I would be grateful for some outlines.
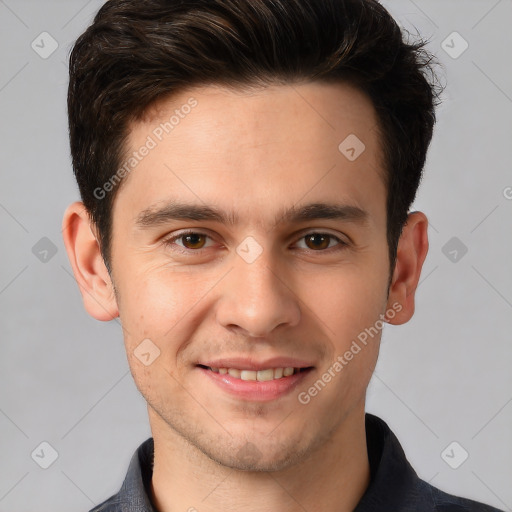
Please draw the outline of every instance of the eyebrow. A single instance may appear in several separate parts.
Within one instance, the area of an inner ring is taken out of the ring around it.
[[[199,221],[211,221],[233,226],[239,222],[239,216],[234,211],[224,212],[212,206],[191,204],[171,201],[162,206],[154,205],[144,210],[136,217],[135,226],[141,229],[157,226],[178,220]],[[287,223],[292,224],[307,221],[327,219],[341,220],[366,224],[369,216],[366,211],[356,206],[332,203],[317,203],[308,204],[298,207],[294,206],[288,209],[279,211],[276,215],[275,223]]]

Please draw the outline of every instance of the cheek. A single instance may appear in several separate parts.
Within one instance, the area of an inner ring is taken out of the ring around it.
[[[208,288],[208,284],[199,273],[189,274],[174,271],[168,269],[151,269],[146,271],[132,272],[130,278],[125,278],[121,292],[123,298],[120,310],[120,315],[130,334],[138,336],[152,336],[157,340],[170,335],[175,327],[188,317],[195,305],[201,300]]]
[[[162,390],[168,389],[179,392],[181,377],[177,359],[181,349],[185,347],[199,324],[194,306],[198,303],[207,291],[206,285],[198,277],[192,278],[168,269],[166,271],[153,269],[148,271],[139,266],[139,272],[133,271],[125,274],[119,291],[121,296],[120,316],[123,328],[125,347],[130,368],[135,382],[142,395],[156,403],[163,399]]]
[[[321,336],[317,341],[328,347],[325,360],[319,376],[327,385],[328,391],[324,394],[325,400],[319,400],[315,407],[322,408],[332,401],[338,401],[348,404],[361,398],[364,394],[376,364],[379,352],[380,338],[384,324],[381,317],[386,305],[387,273],[382,270],[386,267],[376,264],[373,268],[365,265],[360,267],[354,265],[325,275],[317,280],[318,286],[307,298],[309,304],[314,305],[315,316],[319,319],[317,325],[325,327],[326,337]],[[316,393],[314,389],[304,391]]]
[[[312,309],[320,321],[320,325],[324,325],[330,339],[337,340],[335,345],[345,344],[358,335],[361,331],[375,323],[386,304],[388,275],[386,266],[375,259],[375,263],[371,265],[366,263],[346,265],[314,276],[309,287],[304,287],[300,293],[308,307]]]

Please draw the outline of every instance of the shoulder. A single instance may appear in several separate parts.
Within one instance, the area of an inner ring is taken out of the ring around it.
[[[442,490],[421,479],[410,464],[398,440],[385,421],[367,412],[366,421],[367,445],[371,474],[371,481],[355,512],[383,511],[406,512],[504,512],[496,508],[467,498],[452,495]]]
[[[119,499],[117,494],[112,496],[103,502],[97,505],[92,509],[88,512],[122,512],[123,510],[122,504]]]
[[[481,502],[472,500],[468,498],[463,498],[443,491],[425,482],[430,488],[430,492],[435,508],[436,512],[504,512],[496,508]]]
[[[121,504],[117,498],[117,494],[109,498],[103,502],[88,511],[90,512],[122,512]]]
[[[133,454],[124,480],[119,492],[94,507],[88,512],[155,512],[148,492],[152,473],[152,468],[154,452],[154,445],[153,438],[149,438],[141,444]]]
[[[436,512],[503,512],[501,510],[486,504],[466,498],[453,495],[433,486],[422,480],[421,482],[427,492],[428,492]]]

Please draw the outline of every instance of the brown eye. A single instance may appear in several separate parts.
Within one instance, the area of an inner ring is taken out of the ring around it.
[[[333,251],[345,249],[349,244],[335,235],[321,232],[311,232],[301,237],[297,244],[299,248],[316,252],[320,252],[329,253]]]
[[[327,249],[330,244],[330,240],[335,237],[331,235],[324,234],[318,233],[314,233],[305,236],[304,238],[306,242],[307,247],[313,250],[320,250]]]
[[[336,236],[325,233],[310,233],[302,237],[305,242],[307,248],[317,252],[332,248],[331,241],[335,240],[338,243],[334,245],[342,247],[346,245],[345,243]]]
[[[184,247],[188,249],[201,249],[205,244],[205,235],[198,233],[192,233],[190,234],[186,234],[179,237],[176,239],[182,239]]]
[[[205,233],[190,231],[188,232],[183,232],[166,240],[163,241],[164,245],[178,252],[184,253],[201,252],[203,248],[208,248],[207,242],[211,237]]]

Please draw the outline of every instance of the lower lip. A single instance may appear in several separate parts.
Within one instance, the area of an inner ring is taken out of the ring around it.
[[[211,380],[222,389],[238,398],[250,401],[267,402],[282,397],[291,392],[310,372],[312,368],[296,373],[290,376],[280,378],[267,381],[245,381],[227,374],[221,374],[205,368],[197,367],[205,376]]]

